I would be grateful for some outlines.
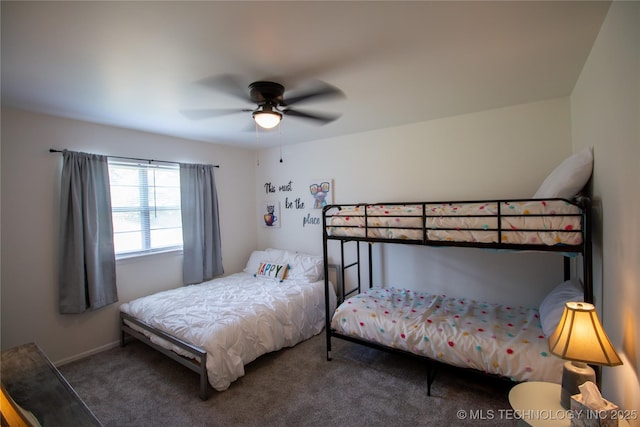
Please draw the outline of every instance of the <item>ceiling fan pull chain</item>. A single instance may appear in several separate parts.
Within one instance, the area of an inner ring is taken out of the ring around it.
[[[282,154],[282,123],[280,123],[279,128],[279,145],[280,163],[283,163]]]
[[[254,122],[255,128],[255,134],[256,148],[257,166],[261,165],[260,164],[259,153],[259,147],[258,130],[258,126],[257,122]]]

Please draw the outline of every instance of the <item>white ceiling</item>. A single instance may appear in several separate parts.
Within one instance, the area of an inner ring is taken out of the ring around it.
[[[286,86],[285,98],[309,87],[316,78],[342,89],[345,99],[320,100],[300,106],[301,110],[342,113],[338,120],[322,127],[302,119],[284,116],[281,131],[259,132],[260,146],[297,143],[569,95],[577,79],[609,7],[609,2],[557,1],[443,1],[359,1],[157,2],[1,2],[2,105],[116,126],[242,147],[256,147],[256,135],[249,112],[202,120],[188,120],[179,110],[198,108],[251,108],[255,106],[198,82],[207,78],[233,73],[247,85],[254,80],[274,80]]]

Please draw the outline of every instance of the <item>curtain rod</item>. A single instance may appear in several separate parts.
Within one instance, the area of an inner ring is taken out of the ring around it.
[[[156,160],[152,159],[136,158],[132,157],[116,156],[107,155],[106,157],[114,158],[119,159],[132,160],[146,162],[151,162],[172,163],[178,163],[180,162],[170,161]],[[48,152],[55,153],[62,153],[64,150],[55,149],[51,148]],[[214,167],[218,168],[221,166],[217,165],[211,165]]]

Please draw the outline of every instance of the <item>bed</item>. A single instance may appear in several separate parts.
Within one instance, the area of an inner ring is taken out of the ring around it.
[[[468,368],[517,381],[540,381],[560,383],[563,361],[548,351],[547,337],[542,326],[540,312],[538,307],[512,306],[414,291],[409,289],[373,287],[347,300],[336,310],[331,323],[331,330],[336,336],[355,337],[380,345],[458,367]],[[578,283],[569,281],[558,286],[556,294],[563,290],[571,301],[582,300],[582,289]],[[556,298],[558,308],[563,307],[565,301]],[[556,311],[556,325],[562,311]]]
[[[208,385],[219,391],[225,391],[232,382],[244,375],[244,366],[264,354],[297,344],[321,332],[325,325],[325,287],[323,261],[322,257],[274,249],[252,252],[244,271],[202,283],[164,291],[122,304],[120,308],[122,345],[128,336],[137,338],[200,374],[200,397],[205,401],[208,396]],[[329,304],[335,307],[336,300],[334,292],[333,297],[329,296]]]
[[[592,154],[589,148],[568,157],[548,176],[531,199],[334,204],[323,208],[323,257],[329,263],[328,242],[338,241],[342,283],[347,269],[356,269],[355,285],[340,288],[337,310],[326,304],[326,321],[327,359],[332,360],[331,339],[337,338],[425,360],[427,368],[427,394],[430,395],[438,364],[452,365],[516,381],[543,381],[561,383],[563,361],[549,352],[547,339],[559,321],[565,301],[593,301],[590,200],[584,192],[592,170]],[[373,286],[372,249],[373,243],[480,248],[499,251],[532,251],[555,252],[564,257],[564,276],[538,306],[512,306],[391,287]],[[571,278],[570,258],[582,256],[581,279]],[[361,269],[368,265],[369,287],[361,284]],[[349,245],[356,246],[348,251],[356,254],[353,262],[346,263],[345,252]],[[363,245],[369,253],[366,259],[360,254]]]
[[[398,239],[419,242],[455,242],[468,243],[473,245],[502,243],[516,245],[565,245],[574,246],[582,244],[581,216],[580,206],[560,198],[550,200],[511,200],[459,202],[366,204],[342,205],[325,213],[332,219],[326,231],[332,236],[359,237],[367,239],[390,240]]]

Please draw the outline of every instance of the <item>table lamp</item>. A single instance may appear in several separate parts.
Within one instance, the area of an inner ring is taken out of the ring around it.
[[[561,395],[561,405],[566,409],[570,408],[571,396],[579,393],[578,386],[587,381],[596,382],[594,369],[587,365],[587,363],[608,366],[621,366],[622,362],[610,342],[600,322],[594,305],[582,302],[567,302],[560,321],[556,329],[549,338],[549,348],[552,353],[564,359],[568,360],[564,365],[563,369]]]

